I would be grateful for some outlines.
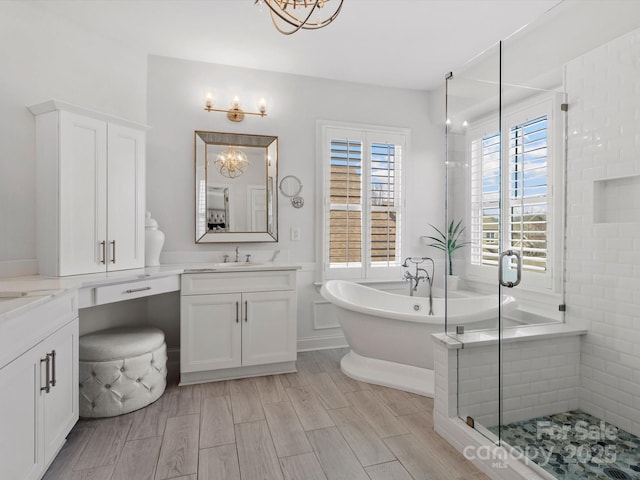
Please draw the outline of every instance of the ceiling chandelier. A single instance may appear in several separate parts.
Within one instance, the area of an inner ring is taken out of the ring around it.
[[[249,165],[249,162],[245,153],[237,149],[233,146],[229,146],[228,148],[217,155],[214,164],[219,171],[221,175],[231,178],[235,178],[243,174],[246,169]]]
[[[295,33],[301,29],[310,30],[318,29],[326,26],[334,20],[341,11],[343,0],[256,0],[255,4],[259,5],[266,4],[270,11],[272,21],[276,29],[281,33],[288,35]]]

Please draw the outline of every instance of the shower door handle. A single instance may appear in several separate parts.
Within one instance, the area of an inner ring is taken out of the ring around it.
[[[512,288],[520,284],[522,275],[522,266],[520,254],[516,252],[511,250],[507,250],[502,253],[499,258],[499,266],[498,270],[499,274],[499,284],[505,287]],[[516,278],[515,282],[505,280],[505,270],[509,270],[510,262],[503,261],[508,257],[515,257],[516,261]]]

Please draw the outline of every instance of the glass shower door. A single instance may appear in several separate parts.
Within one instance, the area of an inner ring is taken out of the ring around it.
[[[497,437],[490,429],[499,425],[500,405],[499,345],[501,288],[498,284],[497,270],[502,249],[502,217],[500,208],[502,196],[502,145],[500,103],[500,44],[496,44],[461,69],[448,75],[446,81],[446,214],[445,223],[449,236],[449,242],[460,247],[449,253],[446,259],[446,333],[462,344],[475,335],[493,335],[494,339],[480,348],[466,348],[457,350],[458,368],[457,384],[458,416],[478,431],[497,442]]]
[[[501,287],[518,300],[517,310],[503,315],[500,356],[501,384],[501,407],[498,433],[501,443],[557,478],[588,478],[576,456],[571,457],[570,449],[578,445],[568,436],[566,445],[558,441],[553,431],[573,430],[580,418],[574,415],[579,407],[580,363],[580,337],[534,339],[528,332],[540,329],[540,324],[564,323],[564,282],[565,190],[567,106],[563,82],[563,65],[556,64],[551,68],[549,57],[535,55],[551,31],[534,23],[505,40],[502,49],[502,129],[504,138],[503,211],[508,241],[504,247],[518,254],[520,261],[507,261],[504,267],[511,268],[511,279],[519,270],[521,282],[515,288]]]

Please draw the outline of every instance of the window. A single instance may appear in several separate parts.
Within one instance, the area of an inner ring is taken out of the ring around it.
[[[518,251],[521,257],[523,270],[542,272],[547,271],[548,175],[548,121],[547,114],[510,128],[509,138],[509,248]]]
[[[358,278],[362,279],[388,277],[401,269],[402,221],[403,212],[401,191],[402,167],[405,145],[405,134],[375,130],[325,127],[322,130],[323,195],[323,261],[325,278]]]
[[[554,131],[552,109],[553,102],[549,100],[533,104],[504,115],[502,132],[493,131],[485,124],[470,132],[470,219],[471,245],[470,262],[473,267],[497,267],[500,250],[514,250],[521,255],[523,271],[539,274],[537,279],[528,276],[530,285],[550,285],[554,252],[550,247],[553,234],[553,206],[552,188],[554,173],[553,157]],[[501,150],[501,138],[506,139]]]

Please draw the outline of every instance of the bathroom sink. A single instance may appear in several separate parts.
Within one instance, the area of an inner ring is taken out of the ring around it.
[[[262,265],[262,263],[258,262],[229,262],[225,263],[219,263],[213,264],[213,266],[218,267],[238,267],[249,266]]]
[[[250,267],[254,266],[263,265],[263,263],[257,262],[228,262],[224,263],[223,262],[219,263],[215,263],[209,264],[205,267],[199,268],[191,268],[185,269],[185,273],[201,273],[210,271],[214,271],[223,268],[229,268]]]

